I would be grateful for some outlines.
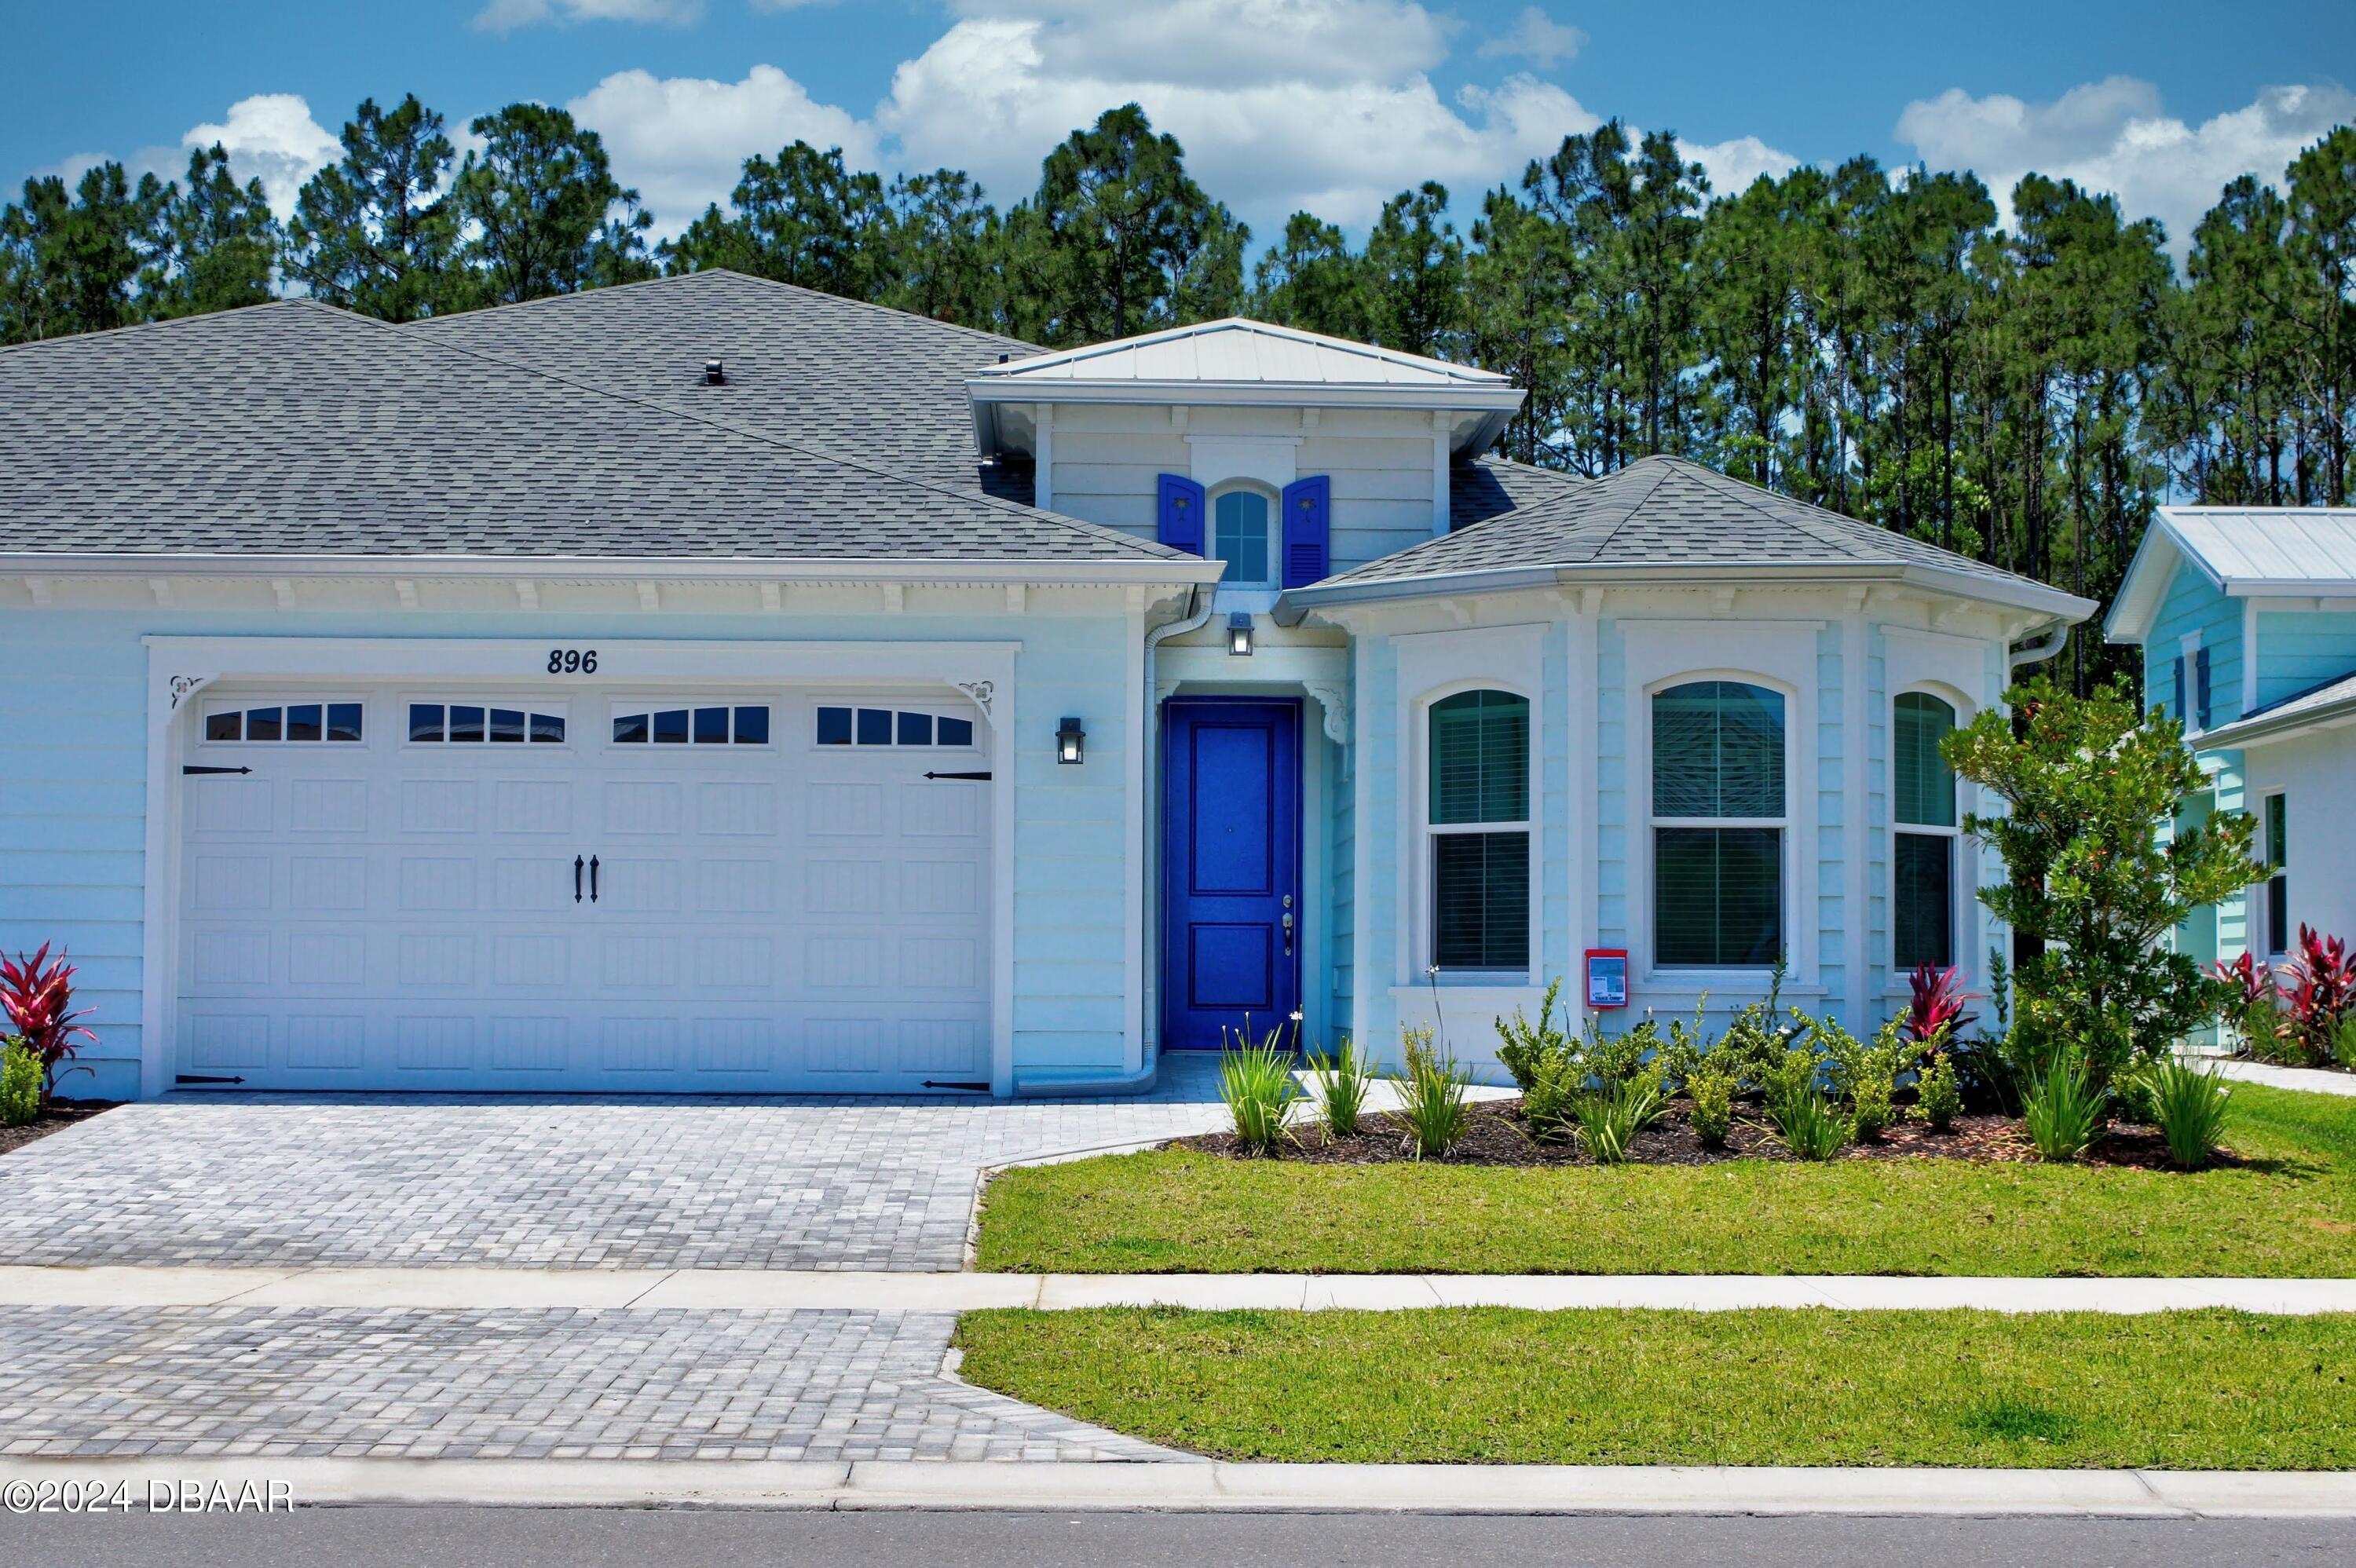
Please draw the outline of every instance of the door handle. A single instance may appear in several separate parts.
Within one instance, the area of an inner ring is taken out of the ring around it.
[[[576,903],[580,902],[583,897],[582,883],[583,871],[584,864],[584,859],[576,855],[573,869],[574,877],[574,894]]]
[[[590,875],[590,901],[597,901],[599,895],[599,859],[593,855],[590,859],[588,864]]]
[[[1281,923],[1284,937],[1284,948],[1286,956],[1290,957],[1293,953],[1295,916],[1289,911],[1283,914]]]

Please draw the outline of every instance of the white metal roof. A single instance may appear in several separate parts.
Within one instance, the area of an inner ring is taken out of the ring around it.
[[[2279,587],[2327,591],[2356,584],[2356,507],[2165,507],[2158,509],[2181,546],[2211,577],[2230,592],[2236,587]]]
[[[983,369],[976,381],[1084,383],[1256,383],[1297,386],[1505,388],[1507,378],[1477,368],[1237,316],[1027,358]]]
[[[2106,635],[2114,642],[2135,642],[2147,635],[2176,566],[2187,563],[2227,594],[2240,597],[2292,594],[2340,597],[2356,595],[2356,507],[2262,507],[2161,506],[2124,579],[2106,624]]]

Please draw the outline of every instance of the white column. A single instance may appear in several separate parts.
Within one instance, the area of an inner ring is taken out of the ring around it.
[[[1871,1028],[1869,980],[1870,935],[1869,893],[1870,829],[1868,819],[1868,784],[1871,760],[1869,731],[1868,627],[1862,602],[1843,620],[1844,836],[1844,963],[1848,976],[1846,998],[1851,1029],[1865,1032]],[[1797,803],[1794,822],[1813,819],[1815,809],[1814,803]],[[1802,920],[1816,919],[1815,911],[1802,910]]]
[[[1124,1058],[1129,1072],[1142,1072],[1146,999],[1146,890],[1151,880],[1146,832],[1146,798],[1148,730],[1154,716],[1145,688],[1145,589],[1132,585],[1128,591],[1127,692],[1127,742],[1124,749],[1126,857],[1124,994],[1131,1001],[1124,1023]]]

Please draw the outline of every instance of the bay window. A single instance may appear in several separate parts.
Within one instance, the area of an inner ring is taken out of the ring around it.
[[[1940,743],[1955,727],[1956,709],[1933,693],[1916,691],[1900,694],[1893,703],[1892,814],[1896,826],[1893,848],[1892,959],[1896,968],[1945,967],[1954,964],[1955,877],[1959,834],[1955,776],[1941,753]]]
[[[1431,892],[1431,963],[1449,969],[1526,969],[1529,953],[1529,701],[1501,690],[1483,689],[1459,693],[1433,704],[1429,711],[1428,859]]]
[[[1655,963],[1665,967],[1763,967],[1772,965],[1783,950],[1783,847],[1786,835],[1785,704],[1781,693],[1732,680],[1702,680],[1668,688],[1652,697],[1652,804]]]

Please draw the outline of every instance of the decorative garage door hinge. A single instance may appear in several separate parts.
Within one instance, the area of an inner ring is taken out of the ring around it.
[[[248,766],[234,766],[184,764],[182,771],[184,775],[250,774],[252,770]]]
[[[991,772],[984,771],[943,772],[927,771],[923,776],[928,780],[990,781],[992,777]]]

